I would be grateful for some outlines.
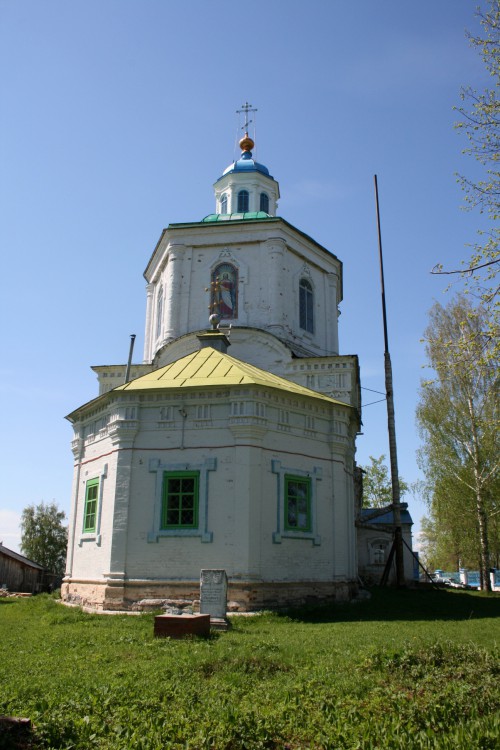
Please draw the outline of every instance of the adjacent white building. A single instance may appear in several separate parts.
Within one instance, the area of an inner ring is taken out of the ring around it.
[[[357,564],[353,475],[356,434],[360,423],[360,391],[357,356],[339,354],[338,307],[342,299],[342,264],[335,255],[276,214],[279,184],[252,156],[253,140],[246,135],[240,142],[242,153],[214,184],[216,211],[200,221],[170,225],[164,230],[146,267],[146,310],[144,364],[132,366],[130,382],[123,385],[125,365],[93,367],[99,378],[99,396],[67,416],[74,428],[73,450],[75,463],[67,570],[62,589],[63,600],[105,609],[127,609],[144,599],[198,599],[201,568],[225,568],[229,579],[229,595],[243,610],[349,597],[357,585]],[[210,311],[216,316],[211,330],[207,319]]]

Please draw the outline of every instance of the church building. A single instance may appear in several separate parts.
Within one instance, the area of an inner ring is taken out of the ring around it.
[[[146,266],[146,314],[143,364],[132,365],[125,383],[126,365],[94,366],[99,382],[99,395],[67,416],[73,427],[74,472],[67,566],[62,588],[62,600],[105,610],[135,609],[142,600],[198,600],[201,569],[226,569],[229,598],[241,611],[350,598],[358,587],[353,470],[356,438],[360,425],[360,382],[357,356],[339,354],[338,317],[342,294],[342,263],[334,254],[278,215],[279,185],[266,167],[253,159],[254,144],[247,131],[240,142],[241,154],[215,182],[215,212],[196,222],[170,224],[162,233]]]

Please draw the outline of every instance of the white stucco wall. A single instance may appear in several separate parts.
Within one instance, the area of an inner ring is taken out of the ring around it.
[[[67,574],[71,579],[96,580],[119,577],[137,580],[198,579],[201,568],[211,567],[225,568],[231,579],[275,581],[346,580],[355,576],[355,549],[349,542],[352,511],[349,493],[350,441],[333,446],[331,427],[334,413],[348,425],[351,409],[268,389],[234,387],[212,391],[122,394],[109,403],[107,414],[99,416],[100,431],[92,433],[93,418],[75,425],[82,442],[81,459],[75,470],[75,494],[73,499],[74,541]],[[208,509],[205,528],[196,536],[156,535],[154,531],[155,503],[164,470],[184,468],[206,472],[208,483]],[[312,533],[287,537],[278,523],[278,501],[283,508],[283,474],[310,475],[314,484],[314,527]],[[99,534],[82,534],[86,481],[102,476]],[[233,416],[231,402],[245,403],[246,414]],[[200,420],[197,407],[210,406],[210,418]],[[264,405],[266,416],[255,416],[255,402]]]
[[[204,290],[210,288],[212,270],[220,263],[226,262],[238,269],[238,316],[228,321],[233,326],[249,326],[266,330],[310,355],[338,354],[338,334],[337,307],[341,300],[341,264],[334,256],[283,221],[277,219],[270,222],[249,222],[176,226],[165,230],[145,272],[148,281],[144,360],[151,363],[160,347],[188,333],[206,328],[208,323],[210,293]],[[303,277],[312,285],[314,297],[314,332],[310,334],[299,327],[299,283]],[[161,288],[163,297],[160,322],[158,300]]]

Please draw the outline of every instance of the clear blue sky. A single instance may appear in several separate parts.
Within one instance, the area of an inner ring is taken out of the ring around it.
[[[340,321],[340,351],[360,356],[362,386],[384,391],[383,349],[373,175],[379,179],[390,342],[394,373],[400,472],[408,482],[420,478],[415,456],[418,445],[414,416],[425,353],[420,341],[433,300],[446,301],[444,280],[428,273],[437,261],[456,267],[479,226],[479,216],[460,211],[463,198],[454,173],[476,174],[474,162],[460,153],[466,142],[453,129],[462,84],[489,85],[480,59],[465,38],[465,30],[477,31],[474,0],[406,2],[399,0],[270,0],[245,3],[198,0],[0,0],[0,207],[2,359],[0,366],[2,484],[0,502],[0,542],[17,549],[19,514],[27,504],[53,500],[69,513],[73,459],[70,449],[72,429],[63,416],[98,393],[91,365],[126,362],[130,333],[137,333],[135,361],[142,361],[145,296],[144,268],[163,228],[171,222],[198,220],[214,210],[212,185],[235,155],[236,110],[246,99],[258,108],[255,157],[268,166],[282,188],[279,214],[335,253],[344,262],[344,299]],[[385,402],[364,408],[364,434],[358,441],[358,464],[388,452]],[[425,506],[410,498],[410,508],[417,525]],[[366,405],[379,397],[365,389]]]

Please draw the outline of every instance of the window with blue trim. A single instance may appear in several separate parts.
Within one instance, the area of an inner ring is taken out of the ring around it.
[[[265,193],[264,192],[260,194],[260,211],[264,212],[269,213],[269,196]]]
[[[237,211],[239,213],[244,213],[249,211],[249,194],[247,190],[242,190],[238,192]]]

